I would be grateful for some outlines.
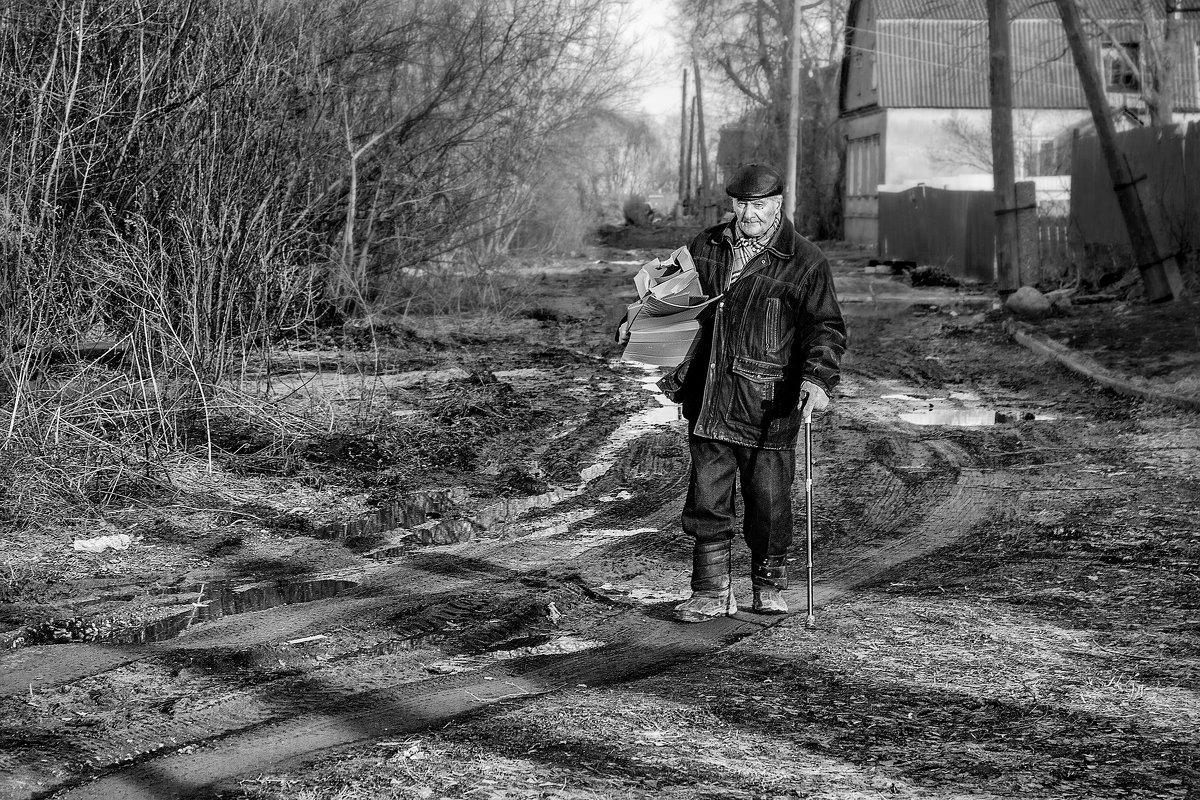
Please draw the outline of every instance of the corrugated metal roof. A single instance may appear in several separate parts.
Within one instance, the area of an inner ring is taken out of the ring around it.
[[[989,55],[985,20],[932,20],[898,19],[877,21],[875,46],[880,106],[919,108],[989,108],[988,88]],[[1087,105],[1058,19],[1018,19],[1010,27],[1015,108],[1086,109]],[[1182,110],[1196,107],[1196,65],[1190,61],[1180,64],[1176,74],[1176,107]],[[1200,41],[1200,24],[1187,23],[1192,41]]]
[[[976,108],[988,106],[987,76],[988,72],[988,54],[985,24],[976,22],[909,20],[879,21],[876,31],[877,70],[880,106],[890,107]]]
[[[936,22],[921,20],[893,20],[880,22],[877,31],[877,43],[880,104],[887,107],[986,108],[990,106],[988,90],[989,54],[986,22],[950,20]],[[1059,26],[1051,20],[1022,20],[1014,23],[1010,29],[1014,82],[1014,106],[1025,108],[1087,108]]]
[[[874,18],[881,20],[920,19],[961,20],[987,20],[986,0],[874,0]],[[1087,10],[1087,14],[1102,20],[1140,19],[1137,0],[1083,0],[1082,6]],[[1056,5],[1047,0],[1010,0],[1010,14],[1015,18],[1060,20]],[[1154,12],[1159,15],[1165,15],[1165,4],[1154,4]]]

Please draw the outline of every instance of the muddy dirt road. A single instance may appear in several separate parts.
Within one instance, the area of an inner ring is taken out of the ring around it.
[[[575,324],[574,362],[555,372],[493,356],[489,372],[511,398],[534,398],[548,379],[573,383],[580,402],[545,428],[526,405],[529,460],[555,463],[530,490],[479,496],[444,483],[400,494],[382,514],[298,531],[273,559],[195,562],[142,577],[129,561],[96,573],[87,594],[40,605],[43,614],[6,635],[16,647],[0,654],[0,797],[537,797],[1186,796],[1199,791],[1200,669],[1196,463],[1200,418],[1105,395],[1014,345],[1002,332],[987,294],[924,288],[865,272],[861,254],[837,251],[836,277],[853,338],[836,410],[816,423],[817,628],[747,613],[693,627],[671,622],[670,607],[686,594],[690,548],[678,529],[688,461],[681,420],[652,391],[653,374],[612,361],[611,345],[585,343],[604,326],[579,322],[622,288],[634,266],[581,264],[549,278],[539,313],[556,332]],[[103,625],[90,609],[136,603],[147,620],[135,631],[52,645],[54,626]],[[622,414],[589,415],[600,395]],[[793,607],[803,611],[803,583],[788,593]],[[389,397],[402,399],[403,379],[393,374]],[[589,285],[584,309],[570,286]],[[95,556],[98,565],[134,554]]]

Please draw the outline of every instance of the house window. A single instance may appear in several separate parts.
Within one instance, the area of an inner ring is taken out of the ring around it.
[[[1140,51],[1139,44],[1135,42],[1125,42],[1118,44],[1103,44],[1102,57],[1107,92],[1140,92]]]

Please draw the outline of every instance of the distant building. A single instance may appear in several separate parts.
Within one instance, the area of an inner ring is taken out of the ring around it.
[[[991,172],[988,30],[986,0],[850,0],[838,107],[847,143],[843,202],[845,239],[862,244],[875,243],[878,230],[878,187],[924,181],[928,178]],[[1055,5],[1047,0],[1010,0],[1016,166],[1019,178],[1063,173],[1072,129],[1091,125],[1091,118]],[[1147,121],[1138,74],[1126,59],[1142,61],[1143,29],[1136,0],[1085,0],[1086,14],[1100,21],[1118,42],[1092,35],[1093,54],[1105,78],[1109,101],[1122,124],[1143,124]],[[1173,14],[1175,123],[1200,118],[1200,82],[1197,65],[1200,24],[1191,12]],[[1165,6],[1157,3],[1154,10],[1165,20]]]

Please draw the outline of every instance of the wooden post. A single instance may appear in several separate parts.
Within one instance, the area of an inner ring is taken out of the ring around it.
[[[1132,177],[1125,161],[1118,152],[1115,127],[1099,76],[1084,38],[1080,13],[1075,0],[1054,0],[1063,22],[1066,35],[1092,115],[1101,151],[1107,166],[1127,229],[1135,261],[1140,272],[1146,297],[1152,303],[1182,296],[1183,287],[1177,264],[1171,259],[1168,264],[1160,255],[1137,190],[1137,182]]]
[[[686,196],[687,167],[686,154],[688,139],[687,121],[688,115],[687,91],[688,77],[688,71],[684,67],[682,74],[681,115],[678,184],[678,200],[675,208],[681,209]]]
[[[706,140],[701,77],[697,58],[693,55],[693,67],[695,86],[695,97],[697,108],[697,120],[698,124],[697,137],[697,154],[700,172],[700,185],[705,193],[711,193],[709,166],[707,158],[707,144]]]
[[[797,176],[799,160],[801,116],[800,112],[801,102],[800,51],[801,15],[801,0],[792,0],[792,21],[790,41],[790,86],[788,128],[786,140],[787,144],[784,203],[783,214],[799,226],[796,217],[798,186]]]
[[[1017,244],[1017,266],[1020,285],[1035,285],[1046,276],[1040,257],[1040,233],[1035,184],[1031,179],[1014,183],[1014,197],[1018,211],[1012,215],[1014,219],[1014,227]]]
[[[1015,182],[1015,166],[1012,115],[1012,73],[1010,55],[1009,13],[1007,0],[987,0],[989,47],[989,88],[991,111],[992,160],[994,183],[994,201],[998,291],[1001,296],[1007,296],[1020,288],[1020,263]]]
[[[693,147],[696,116],[696,106],[695,97],[693,96],[691,105],[687,135],[685,182],[685,193],[686,203],[690,206],[693,186],[692,180],[693,174],[693,155],[694,157]]]

